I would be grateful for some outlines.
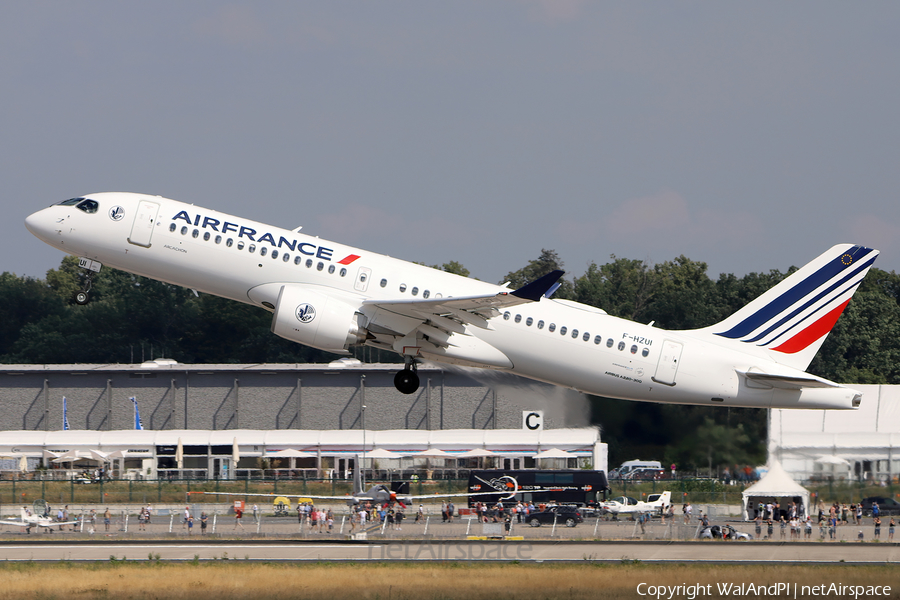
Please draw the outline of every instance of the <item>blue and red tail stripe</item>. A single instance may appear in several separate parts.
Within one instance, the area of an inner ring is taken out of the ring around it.
[[[782,352],[798,352],[828,333],[847,304],[850,296],[878,255],[877,250],[857,245],[837,254],[825,264],[756,311],[727,330],[715,334],[732,339],[740,339],[747,343],[757,343],[761,346],[769,346],[786,335],[792,336],[773,349]],[[816,319],[810,325],[809,319]],[[833,304],[840,301],[838,307]]]

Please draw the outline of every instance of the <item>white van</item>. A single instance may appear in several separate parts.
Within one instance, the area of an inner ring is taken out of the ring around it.
[[[610,473],[610,478],[623,478],[633,471],[637,469],[647,468],[660,469],[663,467],[659,461],[630,460],[622,463],[619,467]]]

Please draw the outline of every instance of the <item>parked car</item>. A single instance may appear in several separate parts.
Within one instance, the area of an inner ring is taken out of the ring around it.
[[[623,476],[622,479],[635,480],[658,480],[666,477],[666,471],[661,468],[644,467],[635,469]]]
[[[717,539],[741,541],[747,541],[753,539],[752,534],[741,532],[729,525],[714,525],[702,528],[698,535],[698,539]]]
[[[876,496],[864,498],[861,502],[865,516],[872,516],[872,507],[873,503],[877,502],[879,509],[880,516],[889,515],[900,515],[900,503],[889,497]]]
[[[551,507],[539,512],[528,514],[526,521],[531,527],[539,527],[543,524],[553,524],[555,520],[558,525],[564,524],[568,527],[573,527],[584,520],[578,507],[565,505]]]

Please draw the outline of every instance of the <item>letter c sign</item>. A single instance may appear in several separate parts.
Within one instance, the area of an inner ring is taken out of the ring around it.
[[[523,411],[523,429],[525,430],[536,431],[543,430],[543,426],[544,412],[541,410],[535,410],[533,411]]]

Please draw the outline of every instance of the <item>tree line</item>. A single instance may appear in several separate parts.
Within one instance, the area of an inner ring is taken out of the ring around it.
[[[332,361],[335,356],[284,340],[270,333],[271,314],[262,309],[107,268],[93,276],[90,304],[75,305],[74,293],[85,287],[87,274],[74,257],[64,257],[59,267],[48,271],[45,279],[18,276],[4,271],[0,279],[0,362],[11,364],[134,363],[166,356],[184,363],[311,363]],[[669,329],[689,329],[712,325],[728,316],[796,270],[709,277],[706,263],[682,257],[656,264],[613,256],[605,264],[590,263],[582,275],[563,279],[555,297],[573,300],[603,309],[612,315]],[[766,417],[763,410],[650,404],[591,397],[593,421],[603,428],[612,464],[633,458],[656,459],[677,463],[682,469],[757,464],[765,460]],[[812,363],[809,372],[842,383],[900,383],[900,275],[872,268]],[[515,289],[564,264],[553,250],[545,250],[521,269],[509,272],[502,282]],[[398,355],[360,347],[355,356],[365,362],[398,362]],[[469,271],[455,260],[433,268],[468,276]]]

